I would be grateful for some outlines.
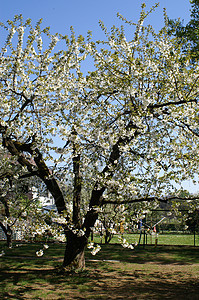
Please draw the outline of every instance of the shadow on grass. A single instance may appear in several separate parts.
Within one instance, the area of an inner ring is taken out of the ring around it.
[[[199,247],[187,246],[165,246],[159,245],[156,247],[147,245],[144,250],[141,245],[139,249],[137,246],[134,250],[124,248],[118,244],[103,244],[101,251],[97,255],[93,257],[89,251],[86,251],[86,255],[87,259],[110,260],[119,260],[124,262],[139,263],[145,263],[152,262],[164,264],[171,263],[189,264],[190,263],[199,263]],[[38,259],[36,252],[44,246],[38,243],[39,244],[25,244],[20,247],[15,247],[12,249],[5,249],[7,259],[8,258],[17,258],[18,261],[21,257],[22,258],[28,259],[30,265],[32,260],[37,261],[39,265],[42,261],[49,260],[47,261],[59,260],[63,259],[65,244],[50,244],[50,248],[44,251],[44,256]]]
[[[101,250],[95,257],[95,259],[102,260],[116,260],[124,262],[145,264],[146,263],[151,262],[159,264],[185,264],[199,263],[199,247],[183,246],[185,247],[171,246],[160,246],[156,247],[152,246],[146,246],[145,249],[141,248],[135,248],[134,250],[122,248],[121,245],[116,244],[116,245],[111,244],[109,245],[103,245]],[[93,256],[89,253],[87,253],[87,257],[92,260]]]
[[[0,288],[0,299],[87,299],[189,299],[194,300],[199,299],[199,283],[198,279],[199,271],[195,272],[196,268],[189,271],[188,268],[193,264],[199,263],[199,253],[198,248],[190,247],[166,247],[160,246],[156,248],[148,246],[144,249],[140,248],[133,250],[121,248],[121,245],[102,245],[102,249],[95,257],[91,256],[90,252],[86,252],[86,263],[87,269],[81,273],[59,273],[55,268],[58,263],[55,259],[57,257],[37,259],[39,258],[32,259],[25,257],[14,258],[14,251],[6,257],[1,257]],[[55,249],[55,253],[59,255],[59,249]],[[24,250],[18,254],[24,255]]]
[[[86,271],[81,273],[65,274],[59,274],[53,269],[49,269],[35,270],[27,269],[12,271],[2,271],[0,276],[1,288],[1,299],[28,299],[27,294],[31,296],[34,292],[37,292],[35,299],[161,299],[189,299],[194,300],[198,299],[199,283],[197,278],[184,278],[181,272],[175,272],[171,274],[167,272],[161,272],[152,270],[148,273],[142,268],[135,270],[116,270],[114,265],[110,266],[107,262],[92,263],[90,262]],[[48,298],[48,295],[44,296],[39,296],[39,291],[45,289],[54,295],[54,298]],[[58,297],[60,290],[62,296]]]
[[[130,275],[128,279],[122,274],[117,280],[115,277],[115,284],[114,282],[114,278],[109,278],[109,284],[107,284],[108,279],[103,278],[100,283],[100,280],[96,281],[94,291],[90,292],[90,297],[94,299],[95,294],[99,292],[99,295],[104,296],[108,295],[110,297],[107,299],[183,299],[198,300],[199,285],[197,280],[188,280],[172,282],[172,280],[168,279],[161,275],[153,276],[157,274],[150,273],[151,279],[144,278],[144,274],[140,273],[139,277],[142,277],[137,279],[137,275],[133,276]]]
[[[41,269],[21,268],[16,268],[13,270],[5,268],[2,269],[0,275],[0,299],[27,299],[27,294],[30,295],[35,292],[37,296],[33,299],[48,299],[47,296],[43,298],[38,296],[39,291],[43,292],[44,290],[48,291],[52,291],[56,292],[61,288],[64,290],[70,290],[76,286],[87,284],[90,280],[87,270],[80,273],[70,273],[61,274],[54,268],[44,268],[40,265]]]

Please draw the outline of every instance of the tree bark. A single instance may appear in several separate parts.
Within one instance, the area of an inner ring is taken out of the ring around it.
[[[12,230],[10,226],[9,225],[5,226],[2,222],[0,222],[0,226],[5,234],[6,235],[7,243],[8,248],[11,248],[12,246]],[[4,207],[5,215],[8,219],[10,216],[10,210],[9,208],[7,199],[4,197],[0,197],[0,201],[3,205]]]
[[[77,227],[75,228],[80,228],[81,224],[81,216],[80,212],[81,208],[81,196],[82,180],[80,168],[80,161],[81,157],[79,153],[78,154],[77,144],[76,146],[74,142],[73,144],[73,169],[74,179],[73,188],[74,186],[73,195],[73,224]]]
[[[87,238],[85,235],[80,237],[75,234],[71,231],[66,234],[67,236],[67,241],[65,251],[64,259],[63,263],[63,267],[68,267],[69,269],[82,270],[85,268],[85,262],[84,251],[87,244]]]
[[[109,244],[113,236],[113,233],[112,235],[108,229],[106,229],[105,232],[105,244]]]
[[[12,231],[9,225],[7,225],[7,227],[2,224],[4,223],[0,222],[0,226],[2,229],[6,236],[7,246],[8,248],[12,248]]]
[[[7,231],[6,235],[7,239],[7,246],[8,248],[12,248],[12,231],[10,227],[11,226],[7,226]]]

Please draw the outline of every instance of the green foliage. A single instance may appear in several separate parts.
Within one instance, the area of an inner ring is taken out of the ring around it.
[[[191,7],[192,5],[191,12],[191,19],[185,26],[180,19],[176,20],[169,20],[170,29],[169,33],[175,35],[180,38],[180,39],[185,41],[184,51],[188,52],[189,53],[190,52],[193,62],[198,60],[199,58],[199,1],[197,0],[191,0]]]
[[[188,217],[186,223],[188,227],[188,229],[192,232],[199,232],[199,209],[196,209],[196,210],[188,214]]]

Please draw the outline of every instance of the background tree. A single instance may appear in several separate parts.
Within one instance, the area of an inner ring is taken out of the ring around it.
[[[174,34],[181,39],[185,40],[185,45],[184,47],[185,51],[191,51],[191,55],[193,59],[193,61],[198,60],[199,56],[199,1],[197,0],[190,0],[191,6],[191,17],[189,22],[185,25],[179,20],[169,20],[171,31],[170,33]]]
[[[76,38],[73,30],[70,37],[50,33],[49,28],[42,29],[40,20],[33,29],[30,20],[23,22],[21,15],[2,26],[9,34],[0,56],[0,77],[1,95],[0,112],[1,116],[0,129],[3,147],[23,166],[24,178],[35,176],[40,178],[54,198],[58,213],[63,221],[63,229],[67,240],[63,266],[84,267],[84,250],[93,227],[103,206],[109,204],[119,205],[128,203],[147,202],[152,206],[159,200],[166,201],[165,195],[176,193],[174,181],[178,183],[188,177],[193,177],[198,171],[198,138],[195,134],[198,117],[198,90],[199,68],[192,68],[189,56],[182,52],[183,44],[177,38],[168,36],[168,20],[165,14],[165,26],[159,33],[155,33],[151,26],[144,27],[143,23],[149,12],[145,12],[143,4],[139,22],[135,24],[119,16],[127,25],[136,27],[128,42],[123,27],[117,29],[114,25],[109,33],[101,21],[100,25],[105,34],[105,40],[93,43],[89,33],[86,40],[81,36]],[[93,61],[92,71],[84,75],[81,71],[81,65],[86,58]],[[72,197],[66,198],[63,190],[67,180],[73,183]],[[82,193],[87,194],[87,203],[82,201]],[[57,41],[64,50],[57,50]]]
[[[188,214],[187,221],[186,219],[186,224],[188,228],[187,229],[194,233],[199,231],[199,212],[197,208],[196,210]]]

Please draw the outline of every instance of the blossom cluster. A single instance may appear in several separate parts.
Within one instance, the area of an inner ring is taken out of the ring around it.
[[[43,250],[41,249],[37,251],[36,250],[36,254],[39,258],[40,257],[44,255],[44,250],[46,250],[50,247],[46,244],[43,245]]]
[[[122,246],[122,247],[131,249],[132,251],[135,247],[136,245],[137,247],[137,242],[133,243],[135,244],[130,244],[127,240],[120,235],[119,237],[118,235],[118,239]]]
[[[94,242],[90,242],[87,246],[88,249],[92,249],[91,253],[92,255],[96,255],[101,249],[100,245],[97,245],[95,246]]]

